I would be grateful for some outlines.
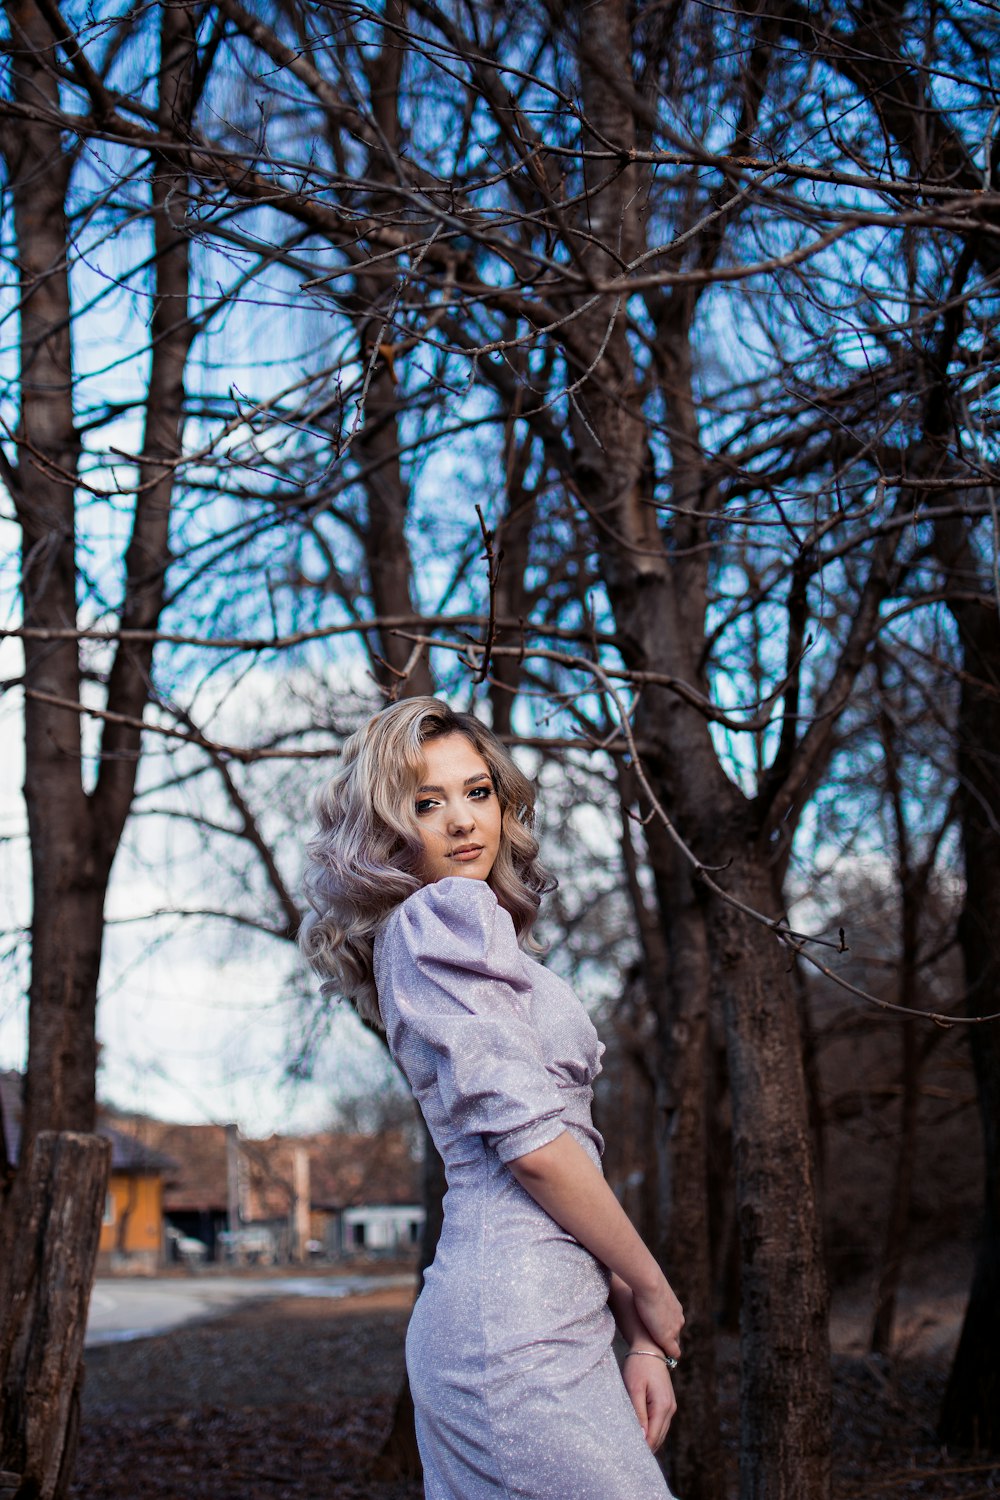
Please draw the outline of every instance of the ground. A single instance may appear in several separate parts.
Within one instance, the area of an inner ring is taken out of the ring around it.
[[[399,1288],[341,1302],[296,1297],[242,1306],[221,1318],[154,1338],[89,1350],[79,1462],[72,1500],[409,1500],[421,1500],[422,1486],[371,1479],[370,1465],[386,1432],[402,1372],[402,1345],[410,1298]],[[836,1500],[975,1500],[1000,1496],[1000,1462],[941,1454],[932,1431],[947,1367],[948,1350],[931,1337],[909,1347],[889,1368],[852,1349],[848,1337],[835,1357]],[[734,1340],[722,1340],[727,1441],[735,1434],[736,1354]]]
[[[87,1352],[83,1420],[74,1500],[273,1500],[376,1500],[420,1500],[421,1485],[368,1482],[365,1473],[388,1426],[403,1367],[402,1344],[411,1297],[397,1288],[344,1302],[295,1297],[242,1306],[218,1319],[135,1342],[100,1346]]]

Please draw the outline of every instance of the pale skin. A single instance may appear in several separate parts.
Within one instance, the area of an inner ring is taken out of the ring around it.
[[[664,1439],[677,1406],[668,1367],[660,1355],[680,1356],[679,1336],[684,1323],[681,1306],[659,1267],[585,1149],[565,1130],[555,1140],[507,1164],[516,1180],[554,1220],[613,1273],[609,1302],[620,1331],[634,1357],[624,1360],[623,1378],[649,1447],[655,1451]],[[486,880],[500,849],[502,812],[487,765],[470,740],[458,733],[430,740],[424,745],[425,773],[414,805],[424,852],[424,875],[428,882],[454,876]]]

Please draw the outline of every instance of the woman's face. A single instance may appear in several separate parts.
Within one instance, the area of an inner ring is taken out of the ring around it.
[[[423,747],[425,767],[415,804],[417,823],[424,850],[423,875],[428,884],[453,875],[486,880],[499,853],[502,812],[486,762],[464,734],[453,733],[426,741]]]

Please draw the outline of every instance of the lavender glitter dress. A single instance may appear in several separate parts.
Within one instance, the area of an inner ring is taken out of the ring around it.
[[[391,913],[375,941],[375,976],[391,1052],[407,1077],[445,1163],[448,1182],[443,1233],[410,1322],[406,1353],[428,1500],[664,1500],[670,1493],[641,1432],[611,1349],[615,1323],[607,1303],[609,1277],[604,1267],[523,1191],[505,1164],[569,1131],[598,1165],[603,1143],[591,1120],[592,1081],[600,1069],[601,1042],[570,987],[520,951],[511,919],[484,881],[453,876],[420,889]]]

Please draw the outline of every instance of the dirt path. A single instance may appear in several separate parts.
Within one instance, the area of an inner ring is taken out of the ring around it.
[[[364,1473],[388,1426],[403,1370],[402,1346],[411,1299],[406,1292],[388,1291],[345,1302],[291,1298],[242,1307],[220,1319],[151,1339],[94,1349],[87,1354],[83,1423],[74,1500],[283,1500],[420,1500],[422,1486],[370,1482]]]
[[[398,1289],[344,1302],[292,1298],[245,1306],[215,1321],[139,1342],[89,1351],[78,1474],[72,1500],[422,1500],[422,1486],[372,1480],[368,1471],[389,1424],[403,1369],[402,1346],[411,1298]],[[947,1369],[946,1360],[925,1349],[918,1358],[898,1359],[891,1370],[860,1354],[840,1351],[834,1359],[835,1500],[1000,1500],[1000,1462],[941,1454],[932,1431]],[[737,1368],[735,1340],[720,1339],[724,1422],[736,1492]]]

